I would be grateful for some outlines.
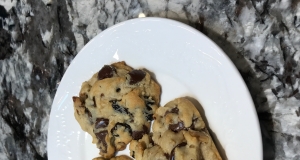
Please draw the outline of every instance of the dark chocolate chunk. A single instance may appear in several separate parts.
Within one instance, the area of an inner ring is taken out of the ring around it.
[[[151,143],[153,147],[154,143],[152,136],[150,134],[150,140],[149,138],[150,145]]]
[[[169,124],[169,129],[175,132],[178,132],[184,129],[186,129],[183,122],[181,121],[176,124]]]
[[[146,109],[149,111],[153,110],[152,109],[151,105],[147,104],[146,105]]]
[[[116,92],[120,92],[121,90],[122,89],[118,88],[117,87]]]
[[[109,78],[113,77],[113,73],[116,71],[115,68],[109,65],[104,65],[98,73],[98,80],[103,80],[101,79]]]
[[[146,105],[146,109],[145,116],[148,121],[152,121],[153,120],[153,116],[152,105],[156,104],[154,103],[156,102],[147,96],[144,96],[144,100]]]
[[[107,144],[105,140],[105,138],[108,133],[108,131],[106,130],[102,131],[99,131],[101,132],[95,133],[95,134],[97,138],[104,147],[103,149],[102,147],[103,152],[106,153],[107,151]]]
[[[173,113],[178,114],[179,110],[177,107],[174,108],[169,111],[166,111],[165,115],[170,114],[168,113]]]
[[[109,119],[103,118],[97,118],[96,120],[95,127],[96,129],[101,128],[107,127],[109,123]]]
[[[127,114],[131,115],[131,114],[128,110],[128,108],[126,108],[122,107],[117,104],[117,100],[113,100],[109,102],[113,103],[112,104],[112,108],[116,111],[120,113]]]
[[[142,138],[145,133],[146,135],[149,131],[147,126],[143,125],[143,130],[141,131],[134,131],[132,132],[132,136],[134,140],[138,140]]]
[[[96,100],[95,101],[95,96],[93,97],[94,107],[97,107]]]
[[[153,100],[149,100],[145,103],[150,106],[153,105],[154,105],[155,101]]]
[[[190,127],[188,127],[194,130],[195,129],[195,125],[193,124],[199,119],[197,118],[196,118],[192,120],[192,123]]]
[[[165,156],[168,160],[170,157],[171,156],[167,153],[164,153]]]
[[[127,74],[131,75],[129,76],[131,77],[129,83],[131,85],[135,84],[143,80],[146,75],[146,73],[144,71],[140,70],[133,70]]]
[[[132,130],[130,126],[131,125],[129,125],[125,123],[123,123],[117,122],[113,128],[111,130],[111,134],[116,137],[119,137],[119,135],[114,132],[117,131],[119,127],[123,126],[124,127],[127,129],[131,136],[132,134]]]
[[[89,109],[84,106],[80,106],[85,108],[85,114],[87,114],[91,125],[92,123],[93,125],[92,115],[90,111],[88,110]]]
[[[145,99],[146,109],[150,111],[152,110],[152,105],[156,104],[155,103],[155,101],[151,99]]]
[[[88,116],[90,119],[92,116],[92,115],[90,111],[85,107],[85,112]]]
[[[179,144],[173,148],[170,155],[168,154],[164,154],[167,155],[169,156],[167,158],[170,160],[175,160],[175,148],[178,147],[182,147],[187,145],[187,143],[185,142],[183,142]]]
[[[175,147],[182,147],[187,145],[187,143],[185,142],[183,142],[179,144]]]
[[[142,138],[144,134],[144,131],[133,131],[133,132],[132,136],[134,140],[138,140]]]
[[[146,116],[145,114],[147,121],[152,121],[153,119],[153,114],[149,114],[146,113]]]

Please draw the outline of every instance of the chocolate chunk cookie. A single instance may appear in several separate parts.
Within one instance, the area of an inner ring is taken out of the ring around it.
[[[131,140],[137,140],[142,138],[144,134],[148,134],[150,129],[150,123],[153,119],[153,115],[158,107],[161,92],[160,87],[151,77],[147,71],[141,69],[139,70],[134,69],[126,65],[125,62],[118,62],[110,65],[106,65],[97,73],[93,75],[91,79],[83,83],[78,97],[73,97],[74,105],[74,115],[83,130],[89,133],[93,138],[93,143],[96,143],[98,148],[100,148],[100,154],[105,158],[110,158],[114,156],[116,151],[123,150]]]
[[[130,148],[137,152],[136,157],[143,157],[140,159],[148,159],[144,156],[149,154],[153,157],[147,157],[153,160],[154,153],[150,154],[149,152],[156,151],[158,147],[160,147],[166,159],[179,160],[183,160],[187,159],[192,160],[222,160],[214,144],[210,135],[205,126],[205,124],[196,108],[190,101],[185,98],[178,98],[168,103],[163,107],[158,108],[153,116],[155,120],[152,127],[153,131],[153,142],[155,149],[152,149],[152,147],[146,147],[146,149],[140,149],[144,152],[138,150],[135,146]],[[159,154],[159,158],[162,159],[161,154]],[[142,156],[138,155],[137,154],[141,154],[142,152]]]
[[[154,144],[154,143],[152,140],[152,136],[150,133],[149,135],[145,135],[139,140],[133,140],[130,144],[130,155],[136,159],[137,160],[167,160],[167,158],[160,146]]]
[[[120,155],[122,156],[111,157],[113,158],[107,159],[103,157],[99,157],[92,159],[95,160],[131,160],[133,159],[129,157],[124,155]]]

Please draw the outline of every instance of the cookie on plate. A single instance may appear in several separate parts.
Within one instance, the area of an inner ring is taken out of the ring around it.
[[[139,140],[135,140],[131,141],[129,149],[130,149],[130,155],[136,159],[137,160],[167,160],[167,158],[160,146],[154,144],[154,143],[152,140],[152,134],[146,135],[146,134]]]
[[[221,160],[219,153],[214,144],[210,135],[205,126],[205,124],[201,116],[196,108],[188,99],[184,98],[178,98],[168,103],[163,107],[157,109],[154,115],[154,122],[152,127],[153,131],[153,137],[152,135],[153,144],[147,142],[151,142],[151,140],[145,141],[144,138],[138,141],[133,141],[132,145],[130,145],[131,155],[135,156],[137,160],[160,159],[168,159],[183,160],[187,159],[192,160]]]
[[[133,159],[129,157],[124,155],[120,155],[120,156],[113,157],[109,159],[107,159],[103,157],[99,157],[92,159],[95,160],[131,160]]]
[[[83,130],[89,133],[93,138],[93,143],[96,143],[98,148],[100,148],[100,154],[105,158],[110,158],[114,156],[116,151],[123,150],[130,141],[140,139],[144,134],[148,134],[150,129],[150,123],[153,118],[153,114],[158,107],[161,90],[159,85],[154,81],[146,70],[137,70],[130,67],[124,62],[118,62],[110,65],[106,65],[97,73],[93,75],[91,79],[83,83],[78,97],[73,97],[74,105],[74,115]]]

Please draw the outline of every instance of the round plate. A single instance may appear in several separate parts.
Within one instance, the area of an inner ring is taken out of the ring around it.
[[[82,83],[87,80],[104,65],[119,61],[124,61],[129,65],[135,68],[145,68],[154,73],[157,80],[162,87],[161,106],[165,104],[169,101],[182,96],[187,96],[197,100],[203,106],[202,116],[206,117],[209,127],[219,149],[224,159],[237,160],[262,160],[262,146],[260,129],[256,112],[250,95],[245,84],[236,68],[230,60],[218,46],[204,35],[191,27],[181,23],[171,20],[159,18],[139,18],[120,23],[103,31],[88,43],[78,54],[74,59],[68,68],[61,81],[52,105],[48,134],[48,156],[49,160],[63,160],[70,159],[74,160],[91,159],[98,156],[99,151],[94,144],[91,143],[91,136],[82,131],[74,116],[72,97],[78,95]],[[118,154],[129,154],[128,149]]]

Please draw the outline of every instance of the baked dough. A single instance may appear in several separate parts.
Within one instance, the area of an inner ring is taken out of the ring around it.
[[[146,70],[137,70],[130,67],[123,62],[118,62],[110,65],[106,65],[97,73],[93,75],[91,79],[83,83],[78,97],[73,97],[74,107],[74,115],[83,130],[89,133],[93,138],[93,143],[96,143],[98,148],[100,148],[100,154],[105,158],[110,158],[114,156],[116,151],[124,150],[130,141],[140,139],[144,134],[148,134],[150,129],[150,124],[153,119],[153,114],[158,107],[161,91],[160,86],[154,81]]]

